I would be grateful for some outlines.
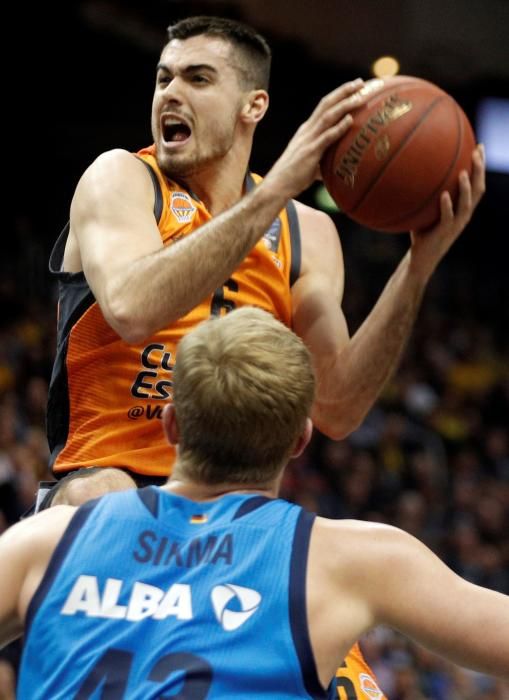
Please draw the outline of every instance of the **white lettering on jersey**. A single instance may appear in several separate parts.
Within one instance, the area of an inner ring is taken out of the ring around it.
[[[121,619],[125,618],[126,612],[126,606],[118,605],[117,604],[122,586],[122,581],[118,579],[107,579],[101,603],[101,607],[100,616],[105,618],[116,619]]]
[[[191,589],[189,585],[185,584],[173,584],[166,594],[153,617],[159,621],[173,614],[177,619],[186,620],[193,619],[191,593]]]
[[[172,616],[180,620],[187,620],[193,617],[192,608],[191,587],[186,584],[174,584],[166,591],[154,586],[140,582],[135,582],[127,606],[118,604],[124,582],[120,580],[108,578],[105,584],[104,591],[101,598],[97,578],[93,576],[80,575],[76,581],[62,608],[61,615],[74,615],[79,612],[83,612],[88,617],[119,619],[126,619],[130,621],[138,621],[148,617],[159,620]]]
[[[97,578],[93,576],[81,575],[75,583],[61,611],[65,615],[73,615],[79,612],[85,612],[87,616],[100,617],[100,599]]]
[[[126,619],[130,621],[137,621],[154,615],[165,592],[157,587],[139,582],[136,582],[133,587],[127,611]]]
[[[76,580],[61,610],[61,614],[70,616],[83,612],[87,617],[117,619],[124,619],[131,622],[136,622],[146,618],[161,620],[171,617],[181,620],[193,619],[192,593],[190,585],[175,583],[166,591],[155,586],[138,581],[134,583],[126,605],[119,604],[125,582],[119,579],[107,578],[101,595],[97,577],[88,575],[80,575]],[[260,608],[262,597],[256,590],[233,584],[216,585],[212,590],[210,596],[215,615],[223,630],[229,632],[238,629]],[[234,598],[241,609],[228,609],[228,605]]]

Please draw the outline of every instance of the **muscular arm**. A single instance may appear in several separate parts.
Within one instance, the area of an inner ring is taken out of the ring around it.
[[[127,152],[115,151],[100,157],[87,171],[78,185],[71,209],[72,235],[78,239],[83,268],[89,284],[108,322],[127,342],[137,342],[185,314],[222,283],[249,252],[285,204],[285,196],[272,192],[269,197],[266,188],[257,188],[234,206],[182,240],[164,248],[152,213],[153,194],[151,181],[144,165]]]
[[[327,146],[342,136],[352,124],[347,112],[370,97],[359,93],[360,83],[351,83],[339,88],[323,98],[309,119],[299,128],[282,155],[271,169],[262,183],[232,207],[173,245],[163,248],[153,215],[153,193],[150,178],[143,163],[125,151],[113,151],[102,156],[86,171],[77,188],[71,209],[71,237],[79,251],[85,276],[108,322],[128,342],[139,342],[188,312],[227,279],[267,229],[289,199],[310,185],[316,174],[320,158]]]
[[[22,521],[8,529],[0,538],[0,559],[2,570],[0,578],[0,647],[20,636],[23,630],[26,611],[34,593],[40,582],[52,554],[75,509],[67,506],[58,506]]]
[[[336,521],[317,518],[312,535],[308,567],[308,603],[311,638],[323,682],[327,683],[337,663],[338,648],[342,654],[366,631],[381,624],[389,626],[456,664],[509,679],[509,596],[471,584],[454,573],[424,545],[408,533],[390,526],[356,521]]]
[[[412,233],[412,245],[393,274],[371,312],[354,335],[349,339],[346,323],[340,307],[342,298],[344,273],[341,252],[332,220],[320,213],[301,206],[299,212],[302,233],[303,261],[302,275],[293,288],[293,326],[312,352],[317,379],[317,394],[312,416],[316,425],[322,432],[335,439],[343,438],[360,424],[398,364],[414,323],[426,285],[439,262],[466,225],[484,190],[484,169],[481,154],[475,153],[472,186],[467,178],[460,178],[461,196],[456,214],[452,209],[450,197],[445,193],[442,197],[442,218],[440,224],[431,231],[421,234]]]
[[[341,308],[344,275],[342,254],[336,229],[329,217],[300,204],[299,210],[302,232],[303,260],[303,273],[292,289],[293,324],[295,332],[300,335],[311,351],[317,380],[316,396],[312,414],[313,421],[322,432],[335,439],[343,438],[359,425],[375,401],[398,362],[415,319],[424,288],[424,283],[408,275],[408,255],[402,262],[390,280],[374,308],[353,337],[349,337],[346,321]]]
[[[403,531],[386,526],[368,526],[360,538],[365,540],[361,547],[362,554],[358,557],[358,584],[372,611],[375,624],[387,624],[457,664],[509,679],[509,596],[475,585],[459,577],[418,540]]]

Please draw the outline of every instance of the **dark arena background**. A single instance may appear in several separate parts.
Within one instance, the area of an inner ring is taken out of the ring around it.
[[[168,23],[192,14],[214,14],[247,20],[265,35],[273,47],[272,107],[256,135],[252,170],[264,174],[322,95],[348,79],[372,77],[371,66],[378,57],[390,54],[400,62],[400,72],[433,81],[452,94],[465,110],[488,152],[487,192],[469,225],[434,275],[399,370],[359,430],[342,442],[332,442],[316,432],[308,450],[288,468],[282,495],[328,517],[351,517],[393,523],[423,540],[463,577],[509,594],[509,278],[507,267],[509,176],[509,5],[508,0],[313,0],[239,0],[232,2],[77,0],[68,3],[14,4],[14,17],[3,30],[13,34],[15,48],[6,57],[4,93],[8,122],[4,140],[4,181],[8,187],[4,200],[3,253],[0,259],[0,531],[14,523],[33,501],[38,481],[49,477],[44,426],[47,388],[55,347],[56,295],[48,274],[48,258],[52,243],[66,222],[72,193],[82,172],[99,153],[117,146],[134,151],[150,142],[150,108],[156,65]],[[390,700],[508,700],[509,686],[446,663],[388,629],[377,629],[362,641],[363,650]],[[407,235],[391,235],[364,230],[337,212],[332,212],[341,236],[346,266],[345,312],[352,334],[363,321],[409,243]],[[13,698],[12,684],[19,657],[19,644],[0,652],[0,699]],[[330,206],[318,184],[302,194],[301,201],[326,208]]]

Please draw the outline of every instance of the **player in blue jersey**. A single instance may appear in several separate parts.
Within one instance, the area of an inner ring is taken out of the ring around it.
[[[166,697],[193,699],[326,698],[337,667],[358,637],[377,624],[390,625],[458,663],[509,679],[509,597],[462,580],[412,535],[386,525],[322,519],[276,496],[285,464],[305,447],[313,428],[309,416],[314,393],[314,378],[308,350],[297,336],[266,312],[248,307],[199,325],[182,340],[174,377],[174,406],[167,407],[163,420],[169,440],[179,448],[173,475],[165,486],[115,492],[80,507],[56,506],[14,526],[0,538],[0,640],[5,641],[26,633],[17,700],[88,698],[152,699]]]

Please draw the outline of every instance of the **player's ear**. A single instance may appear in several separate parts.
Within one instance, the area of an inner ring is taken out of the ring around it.
[[[163,408],[162,419],[163,427],[166,438],[171,445],[177,445],[179,441],[179,432],[176,417],[175,408],[173,404],[168,404]]]
[[[303,431],[298,439],[295,447],[291,455],[291,458],[295,458],[299,456],[304,450],[310,441],[312,434],[313,428],[313,424],[310,418],[308,417]]]
[[[269,105],[269,94],[264,90],[258,89],[260,90],[253,90],[247,93],[244,104],[241,111],[241,118],[246,123],[256,124],[264,117]]]

